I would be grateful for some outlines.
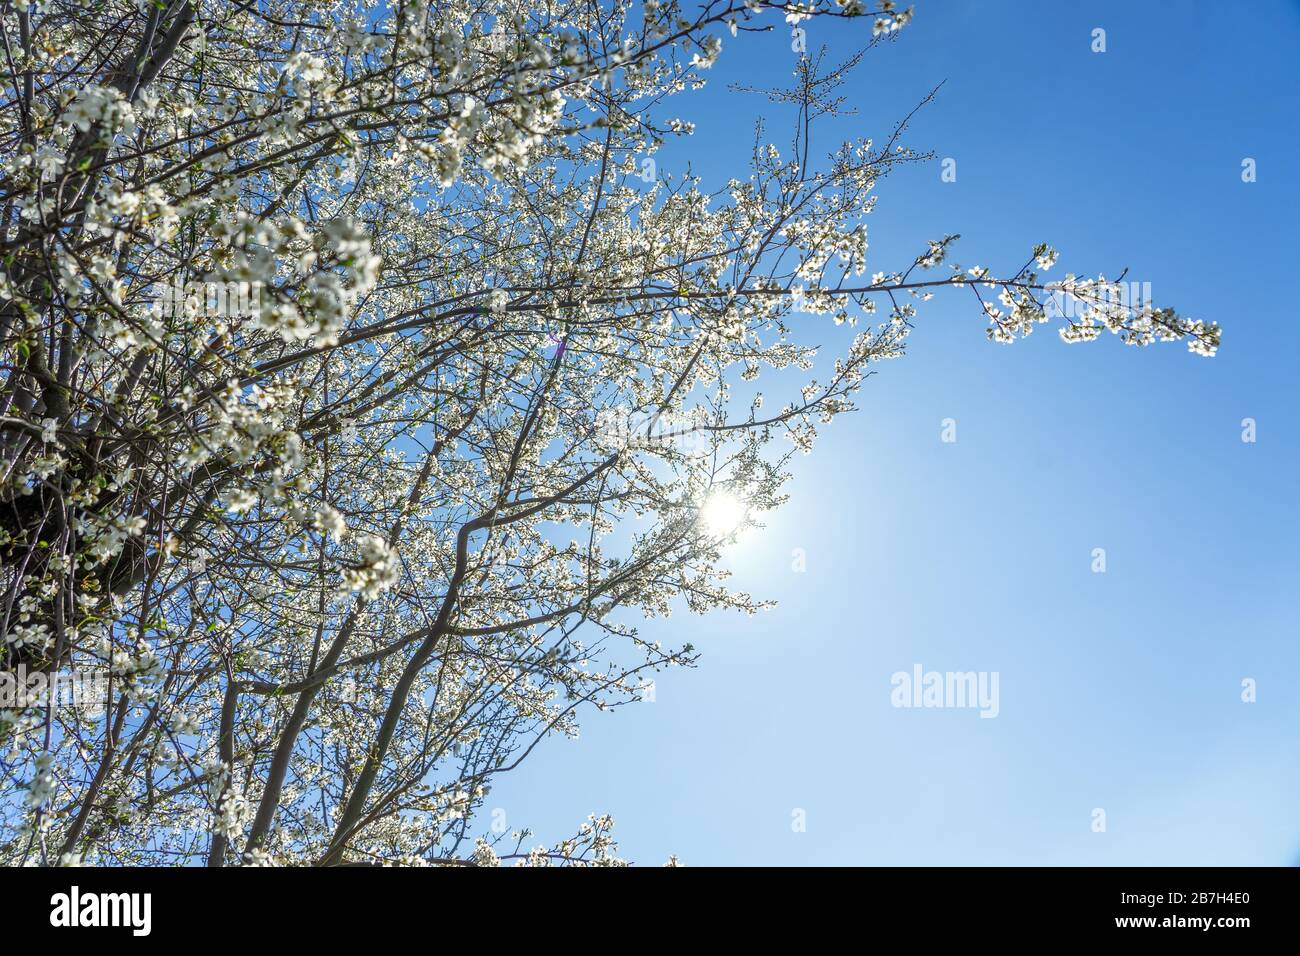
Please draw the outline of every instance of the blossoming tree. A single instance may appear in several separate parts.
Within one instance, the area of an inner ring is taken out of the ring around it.
[[[608,818],[591,818],[571,840],[534,847],[527,832],[496,836],[474,821],[488,791],[549,733],[574,733],[579,712],[637,701],[658,669],[692,663],[695,651],[643,640],[633,623],[671,608],[756,610],[762,602],[727,588],[716,560],[727,535],[781,502],[786,461],[845,409],[873,363],[901,356],[919,302],[940,291],[967,297],[992,339],[1009,342],[1048,322],[1074,343],[1111,331],[1135,346],[1171,339],[1212,355],[1218,328],[1145,303],[1124,303],[1106,279],[1045,281],[1057,253],[1043,243],[1005,271],[949,265],[950,235],[876,269],[864,221],[891,169],[925,158],[904,145],[905,126],[816,155],[808,129],[835,105],[844,70],[801,58],[791,89],[772,92],[799,116],[792,145],[755,144],[748,172],[724,184],[646,176],[645,157],[692,126],[660,115],[668,98],[700,85],[729,37],[811,18],[845,19],[869,47],[894,40],[913,14],[886,2],[703,2],[402,0],[370,9],[345,0],[26,0],[3,5],[0,334],[0,661],[6,674],[103,674],[101,698],[68,705],[46,692],[0,710],[0,862],[125,863],[616,862]],[[817,330],[849,325],[825,381],[810,379]],[[701,510],[719,500],[744,503],[726,522],[702,520]],[[770,404],[752,381],[762,373],[787,394]],[[1065,292],[1084,306],[1065,318],[1047,307]]]

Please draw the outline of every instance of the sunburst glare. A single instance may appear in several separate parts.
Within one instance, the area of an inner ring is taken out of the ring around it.
[[[725,537],[736,531],[744,522],[748,514],[748,508],[742,500],[730,492],[723,490],[714,490],[706,500],[700,510],[701,521],[709,534],[718,537]]]

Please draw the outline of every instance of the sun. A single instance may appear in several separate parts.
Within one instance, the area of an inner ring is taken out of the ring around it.
[[[730,492],[717,490],[708,497],[700,509],[700,518],[709,535],[724,537],[736,531],[746,519],[748,510],[744,502]]]

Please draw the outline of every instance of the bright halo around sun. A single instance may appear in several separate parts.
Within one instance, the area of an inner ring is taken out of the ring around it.
[[[736,531],[747,517],[747,509],[743,501],[729,491],[717,490],[710,495],[701,507],[700,516],[705,529],[712,536],[725,537]]]

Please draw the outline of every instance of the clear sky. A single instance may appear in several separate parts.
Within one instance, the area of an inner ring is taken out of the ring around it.
[[[653,865],[675,852],[687,864],[1293,864],[1300,861],[1300,618],[1297,611],[1300,436],[1295,290],[1300,154],[1300,3],[917,2],[917,17],[897,42],[869,55],[845,89],[860,113],[822,131],[824,148],[849,135],[884,136],[941,79],[947,85],[915,121],[909,144],[957,160],[957,182],[942,182],[939,160],[886,178],[870,226],[869,272],[903,269],[929,238],[961,232],[952,259],[1014,272],[1039,240],[1062,250],[1055,270],[1149,281],[1155,302],[1224,327],[1219,357],[1204,360],[1177,343],[1130,350],[1114,338],[1068,347],[1051,330],[1010,346],[988,343],[969,295],[946,294],[923,306],[907,355],[867,380],[855,414],[838,419],[796,468],[789,504],[729,552],[737,586],[780,603],[760,617],[678,615],[644,625],[643,634],[702,650],[700,667],[660,676],[654,702],[586,716],[580,741],[548,741],[487,800],[546,842],[569,834],[588,812],[611,812],[625,857]],[[727,83],[787,84],[793,62],[788,28],[772,17],[773,34],[728,39],[707,90],[671,99],[667,113],[696,121],[696,137],[658,156],[660,174],[688,161],[707,187],[746,174],[753,119],[769,116],[773,141],[785,146],[785,117],[761,98],[728,92]],[[926,670],[998,672],[1000,714],[986,720],[974,710],[893,708],[890,676],[919,664]],[[808,47],[846,56],[870,33],[866,22],[808,24]],[[854,333],[811,315],[807,334],[830,361]],[[956,419],[957,442],[941,442],[942,419]],[[1106,53],[1091,52],[1095,27],[1106,30]],[[1242,419],[1256,420],[1256,442],[1242,442]],[[1244,158],[1256,160],[1257,182],[1242,182]],[[1106,573],[1093,573],[1094,548],[1106,549]],[[1256,681],[1257,701],[1242,702],[1244,678]],[[806,571],[791,570],[794,548],[805,550]],[[1105,832],[1093,832],[1096,808],[1105,810]]]

